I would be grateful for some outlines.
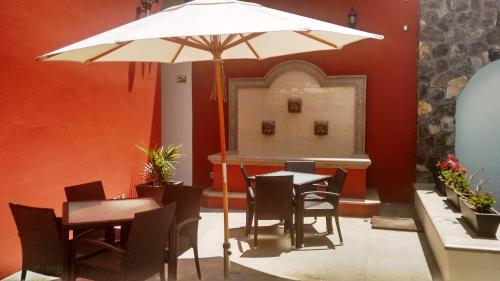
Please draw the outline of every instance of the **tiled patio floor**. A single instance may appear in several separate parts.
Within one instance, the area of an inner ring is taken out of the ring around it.
[[[344,244],[340,246],[337,234],[325,235],[326,226],[323,218],[318,218],[317,223],[306,226],[305,248],[299,250],[291,249],[289,236],[282,236],[283,228],[274,221],[262,221],[258,223],[265,226],[259,233],[259,248],[251,249],[252,237],[245,237],[244,232],[245,213],[241,212],[231,212],[229,216],[232,251],[232,269],[236,280],[341,280],[345,281],[368,280],[395,280],[400,281],[441,280],[435,262],[429,249],[427,241],[423,233],[371,229],[370,219],[341,217],[341,222]],[[223,229],[222,213],[218,210],[203,210],[199,232],[200,238],[199,243],[203,280],[220,280],[222,269],[221,249]],[[191,250],[182,256],[179,265],[178,280],[196,280],[196,273]],[[414,216],[411,206],[398,204],[386,204],[382,207],[381,215],[393,215],[403,217]],[[19,280],[17,276],[6,280]],[[158,276],[151,280],[159,280]],[[332,242],[336,247],[332,249]],[[317,235],[312,237],[313,232]]]

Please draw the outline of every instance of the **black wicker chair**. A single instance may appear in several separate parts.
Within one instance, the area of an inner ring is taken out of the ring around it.
[[[46,275],[61,277],[63,269],[63,247],[61,221],[55,215],[53,209],[37,208],[10,203],[9,205],[16,224],[21,242],[22,250],[22,266],[21,281],[26,279],[27,270]]]
[[[106,198],[102,182],[100,181],[93,181],[95,182],[90,182],[76,185],[68,186],[64,188],[66,196],[68,202],[75,201],[105,200]],[[88,234],[88,238],[97,239],[105,239],[109,243],[115,243],[115,239],[119,236],[119,231],[115,231],[113,227],[108,227],[102,230],[97,230],[92,232]],[[84,232],[88,232],[89,229],[83,229],[79,230],[75,230],[74,233],[75,236],[79,236]]]
[[[145,280],[159,273],[161,281],[165,281],[164,252],[164,248],[167,243],[168,235],[174,215],[176,203],[164,207],[149,211],[136,213],[132,224],[126,249],[119,248],[99,240],[95,240],[83,238],[76,239],[74,245],[86,244],[96,246],[109,250],[96,256],[75,262],[74,269],[74,273],[72,276],[95,280],[111,281],[116,280]]]
[[[328,233],[333,233],[332,221],[332,217],[335,217],[337,230],[341,244],[343,241],[339,223],[339,212],[340,194],[344,185],[347,175],[347,171],[341,168],[337,168],[334,177],[328,184],[325,191],[310,191],[301,193],[298,204],[299,212],[299,218],[298,222],[299,226],[299,233],[297,233],[298,239],[296,240],[303,241],[303,223],[304,217],[319,217],[324,216],[326,220],[327,228]],[[302,246],[297,244],[299,249]]]
[[[255,203],[254,193],[253,189],[252,182],[249,178],[248,172],[246,168],[243,164],[240,164],[240,169],[244,178],[246,187],[246,230],[246,235],[249,235],[251,231],[252,223],[254,215]]]
[[[285,170],[288,171],[293,172],[306,173],[315,174],[316,172],[316,166],[314,161],[285,161]],[[302,187],[301,191],[313,191],[317,189],[317,186],[323,186],[321,185],[307,185]]]
[[[315,162],[313,161],[285,161],[285,170],[287,171],[305,173],[309,173],[314,174],[315,172]]]
[[[200,219],[201,203],[203,192],[203,188],[198,187],[174,185],[165,185],[163,193],[163,198],[162,203],[166,205],[174,202],[178,204],[175,212],[176,230],[176,245],[169,245],[165,251],[165,262],[168,262],[170,251],[175,251],[177,257],[192,248],[193,250],[198,279],[201,279],[201,272],[198,254],[198,224]],[[168,273],[176,279],[177,264],[172,266],[174,271],[173,274]]]
[[[65,191],[66,197],[68,201],[79,201],[100,200],[104,200],[106,199],[104,190],[103,185],[101,181],[96,181],[75,185],[64,187]]]
[[[257,246],[258,236],[258,220],[283,220],[285,223],[285,233],[289,227],[292,246],[294,243],[294,237],[293,216],[294,212],[293,195],[293,176],[256,176],[255,206],[254,223],[254,246]]]

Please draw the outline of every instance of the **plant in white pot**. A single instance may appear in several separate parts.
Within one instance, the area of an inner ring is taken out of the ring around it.
[[[471,196],[467,198],[460,198],[460,207],[462,215],[465,219],[473,228],[478,236],[489,237],[495,237],[500,221],[500,213],[492,207],[496,202],[491,192],[482,193],[481,188],[489,179],[479,181],[473,188],[473,191]]]

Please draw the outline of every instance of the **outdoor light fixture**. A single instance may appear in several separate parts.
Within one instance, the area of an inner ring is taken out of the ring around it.
[[[140,1],[141,3],[137,6],[136,11],[136,19],[139,19],[141,14],[144,13],[144,16],[148,16],[151,15],[151,8],[153,4],[153,3],[157,3],[160,1],[158,0],[142,0]]]
[[[350,13],[348,15],[348,24],[350,28],[356,28],[356,27],[358,20],[358,16],[356,11],[352,8]]]

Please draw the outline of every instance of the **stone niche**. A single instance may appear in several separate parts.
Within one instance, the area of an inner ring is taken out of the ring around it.
[[[302,61],[289,61],[273,67],[263,78],[243,78],[229,79],[229,149],[241,155],[261,156],[304,157],[351,157],[355,155],[365,153],[365,105],[366,77],[361,75],[347,76],[327,76],[315,65]],[[263,135],[263,120],[274,120],[276,128],[273,135]],[[312,129],[316,121],[320,121],[324,124],[328,124],[326,130],[327,134],[319,135]],[[300,112],[296,112],[297,104],[293,105],[293,112],[290,112],[290,103],[300,101]]]

